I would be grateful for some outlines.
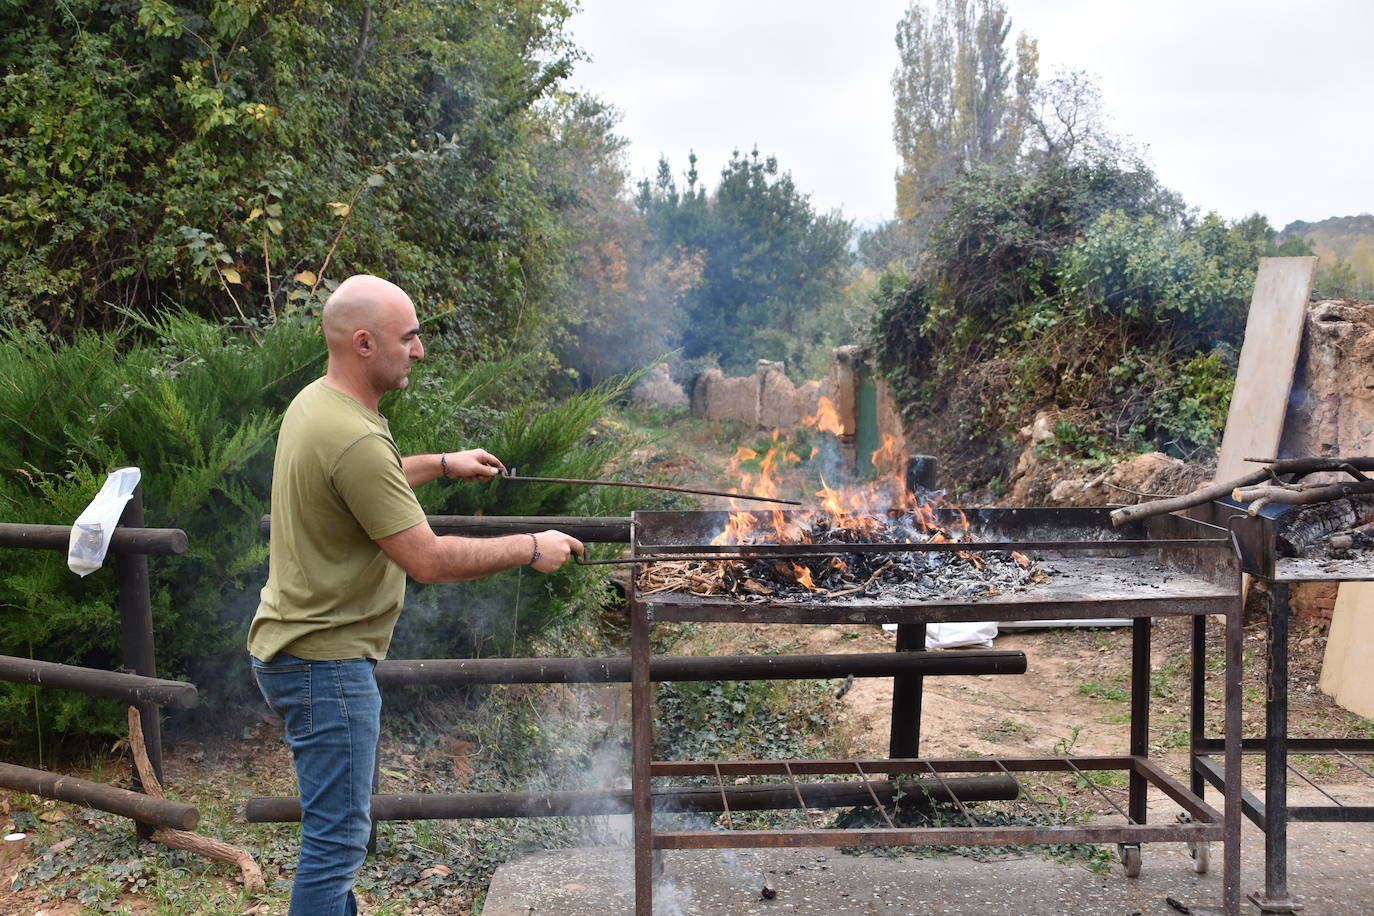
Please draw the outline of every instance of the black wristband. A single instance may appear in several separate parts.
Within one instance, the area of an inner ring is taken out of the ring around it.
[[[446,460],[446,453],[441,453],[440,458],[441,472],[443,477],[447,479],[452,479]]]
[[[541,553],[537,537],[534,533],[528,533],[532,540],[532,555],[527,565],[532,566],[541,558]]]

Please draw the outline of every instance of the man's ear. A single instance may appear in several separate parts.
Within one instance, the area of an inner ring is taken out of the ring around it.
[[[364,355],[370,355],[372,350],[372,342],[370,334],[366,329],[356,329],[352,338],[355,351]]]

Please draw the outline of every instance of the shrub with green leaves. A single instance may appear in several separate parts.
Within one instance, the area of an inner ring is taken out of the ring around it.
[[[928,430],[926,446],[942,454],[948,474],[964,486],[978,487],[1006,469],[1012,433],[1045,409],[1062,415],[1056,444],[1062,456],[1102,462],[1124,453],[1155,448],[1181,457],[1206,459],[1216,447],[1226,417],[1234,367],[1259,257],[1276,253],[1273,231],[1259,215],[1229,225],[1213,213],[1198,219],[1138,161],[1101,158],[1051,163],[1032,171],[979,169],[960,178],[950,188],[950,210],[934,231],[922,262],[913,277],[887,277],[878,290],[873,342],[880,365],[913,429]]]
[[[259,518],[268,511],[274,440],[281,413],[295,393],[324,369],[324,345],[315,322],[287,320],[246,332],[188,315],[167,315],[143,327],[144,336],[84,333],[71,344],[55,344],[33,330],[0,331],[0,522],[71,524],[114,466],[134,465],[142,468],[148,526],[184,528],[190,540],[185,556],[150,559],[159,673],[196,682],[209,708],[249,691],[243,640],[265,578],[266,543],[259,535]],[[410,390],[385,405],[402,452],[425,452],[481,444],[530,475],[595,477],[624,449],[597,422],[620,389],[612,384],[556,404],[543,404],[536,389],[506,383],[524,375],[509,363],[457,369],[451,356],[433,351],[417,367]],[[428,656],[519,651],[521,640],[598,604],[605,595],[601,577],[584,568],[545,578],[510,572],[473,585],[414,588],[397,634],[397,652]],[[81,579],[69,572],[59,551],[0,550],[0,653],[112,670],[120,665],[114,577],[108,568]],[[623,515],[629,506],[622,491],[436,482],[419,491],[422,503],[431,514]],[[0,724],[21,745],[124,731],[118,704],[63,691],[0,684]]]
[[[121,309],[154,315],[170,301],[207,317],[275,315],[328,293],[328,284],[361,270],[388,276],[419,298],[440,304],[455,345],[483,358],[541,344],[557,316],[548,292],[559,276],[561,213],[573,203],[537,165],[548,132],[539,109],[578,56],[561,29],[572,8],[561,0],[408,0],[380,5],[364,0],[65,0],[61,3],[0,1],[0,320],[37,323],[56,335],[117,326]]]

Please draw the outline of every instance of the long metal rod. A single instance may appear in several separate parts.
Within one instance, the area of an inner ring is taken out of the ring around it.
[[[621,815],[634,811],[630,789],[591,789],[571,791],[374,794],[370,809],[374,820],[471,819]],[[790,787],[782,784],[725,785],[722,773],[716,787],[657,787],[652,792],[653,811],[668,813],[689,811],[707,813],[789,809],[797,807],[797,797]],[[921,805],[921,798],[933,804],[953,801],[947,792],[931,779],[882,780],[799,783],[805,808],[865,807],[876,798],[879,805],[891,807]],[[986,774],[945,779],[948,786],[966,801],[1010,800],[1018,794],[1018,782],[1009,774]],[[297,796],[250,797],[244,805],[244,817],[248,823],[299,822],[300,808]]]
[[[801,501],[757,495],[736,493],[704,489],[621,481],[522,476],[511,473],[501,475],[500,479],[504,481],[593,486],[607,486],[644,489],[731,498],[736,499],[794,505],[802,505]]]
[[[774,544],[736,545],[639,545],[637,556],[600,560],[579,560],[579,565],[621,565],[678,561],[738,561],[837,556],[851,553],[878,554],[942,552],[964,552],[1058,550],[1068,551],[1105,550],[1143,546],[1193,547],[1218,545],[1225,542],[1206,539],[1184,539],[1171,541],[963,541],[940,541],[905,543],[874,543],[785,545]],[[675,553],[652,553],[656,546],[660,549],[672,549]]]
[[[981,675],[1024,674],[1028,667],[1024,652],[1008,650],[963,650],[914,653],[845,653],[829,655],[655,656],[650,660],[650,681],[764,680],[845,677],[887,677],[910,674],[935,675]],[[623,683],[631,681],[632,660],[621,656],[579,658],[383,660],[377,664],[376,675],[379,686],[497,683]]]
[[[1199,829],[1199,825],[1160,824],[1126,825],[1002,826],[970,827],[966,826],[901,828],[896,830],[877,828],[854,830],[798,830],[785,833],[773,830],[725,831],[661,831],[654,836],[654,849],[790,848],[795,847],[986,845],[1046,845],[1076,843],[1091,844],[1204,841],[1214,839],[1212,829]],[[1224,911],[1228,916],[1240,913],[1238,904]]]
[[[1286,583],[1273,583],[1270,590],[1270,603],[1267,621],[1267,641],[1265,717],[1265,886],[1263,901],[1255,901],[1264,909],[1291,910],[1292,899],[1288,888],[1287,861],[1289,812],[1287,799],[1288,665],[1288,637],[1290,590]]]
[[[1339,749],[1334,752],[1341,757],[1350,765],[1371,779],[1374,779],[1374,773],[1372,773]]]
[[[642,600],[632,596],[630,603],[631,629],[631,779],[633,810],[632,817],[635,890],[634,916],[653,916],[653,851],[655,844],[652,812],[653,698],[650,663],[651,656],[649,610]]]

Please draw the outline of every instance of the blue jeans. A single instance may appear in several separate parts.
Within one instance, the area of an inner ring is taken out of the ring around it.
[[[370,803],[379,736],[380,696],[374,677],[375,660],[362,658],[327,661],[303,660],[281,652],[268,663],[252,658],[253,675],[268,706],[283,720],[296,771],[301,811],[301,849],[290,901],[289,916],[353,916],[357,911],[351,884],[364,861],[371,828]]]

